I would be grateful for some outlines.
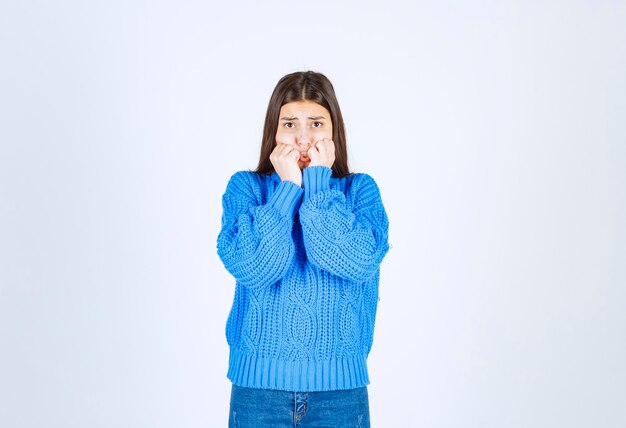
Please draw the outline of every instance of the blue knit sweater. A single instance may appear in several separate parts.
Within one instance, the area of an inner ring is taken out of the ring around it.
[[[247,171],[238,172],[231,177],[223,197],[222,227],[217,240],[218,253],[226,268],[236,279],[234,302],[226,326],[226,335],[230,350],[228,377],[234,384],[246,387],[295,391],[320,391],[350,389],[369,384],[366,359],[371,348],[378,297],[379,266],[388,249],[388,222],[377,185],[368,174],[352,174],[343,178],[331,178],[331,169],[322,166],[304,168],[302,188],[289,181],[282,181],[277,173],[262,175]]]

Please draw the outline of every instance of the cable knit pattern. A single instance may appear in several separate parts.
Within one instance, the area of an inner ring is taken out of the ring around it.
[[[369,384],[366,362],[372,343],[377,302],[380,264],[388,250],[388,222],[377,185],[368,174],[353,174],[340,179],[332,177],[330,168],[315,166],[303,169],[303,187],[281,179],[276,173],[267,176],[246,171],[238,172],[231,177],[223,197],[222,227],[217,240],[218,253],[226,268],[236,279],[235,297],[226,327],[227,340],[231,349],[228,376],[231,381],[239,386],[294,391],[320,391],[357,388]]]

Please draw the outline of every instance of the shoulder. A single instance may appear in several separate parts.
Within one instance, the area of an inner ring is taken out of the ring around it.
[[[231,176],[229,180],[223,195],[224,206],[234,204],[238,205],[243,204],[247,205],[261,203],[263,196],[266,192],[268,184],[272,177],[268,175],[262,175],[252,171],[238,171]]]
[[[364,173],[354,173],[344,178],[348,181],[346,181],[346,197],[356,205],[354,206],[365,207],[382,206],[382,200],[380,191],[377,183],[371,175]]]
[[[363,190],[368,189],[374,190],[378,193],[378,186],[376,182],[372,176],[366,173],[352,173],[345,177],[347,185],[351,192],[359,192]]]

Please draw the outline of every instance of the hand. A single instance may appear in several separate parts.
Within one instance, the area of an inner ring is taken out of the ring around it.
[[[296,150],[290,145],[278,143],[270,155],[270,160],[275,170],[283,181],[291,181],[300,186],[302,185],[302,173],[298,165],[298,161],[300,157],[300,152]]]
[[[331,139],[326,138],[317,141],[308,151],[308,155],[311,160],[308,166],[326,166],[332,169],[335,159],[335,147],[334,143]]]

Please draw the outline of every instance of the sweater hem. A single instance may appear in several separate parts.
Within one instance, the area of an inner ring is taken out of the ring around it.
[[[304,360],[288,361],[272,358],[263,357],[241,351],[231,350],[227,377],[237,386],[264,389],[280,390],[298,392],[309,392],[353,389],[369,385],[369,380],[365,356],[338,358],[320,361],[312,360]]]

